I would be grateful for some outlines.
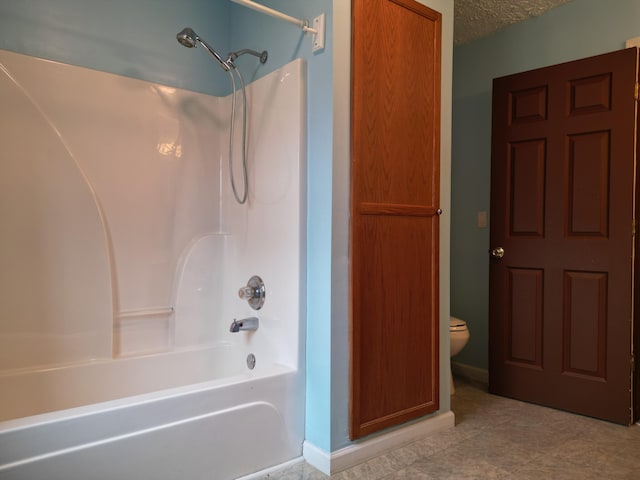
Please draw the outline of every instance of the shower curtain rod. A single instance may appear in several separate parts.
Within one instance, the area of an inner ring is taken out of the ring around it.
[[[305,33],[308,32],[318,35],[318,29],[309,27],[309,21],[296,18],[285,14],[276,10],[257,3],[251,0],[230,0],[235,3],[274,17],[296,25],[302,29]]]

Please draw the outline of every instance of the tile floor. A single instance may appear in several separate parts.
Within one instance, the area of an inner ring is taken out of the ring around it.
[[[487,394],[484,386],[456,379],[456,394],[452,398],[452,409],[456,416],[456,427],[430,436],[334,475],[330,478],[340,480],[359,479],[373,480],[468,479],[564,480],[617,479],[640,480],[640,426],[627,427]],[[282,471],[270,474],[263,480],[320,480],[329,478],[306,463],[301,463]]]

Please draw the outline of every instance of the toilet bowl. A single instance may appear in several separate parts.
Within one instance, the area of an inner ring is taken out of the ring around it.
[[[451,316],[450,319],[450,356],[452,357],[458,354],[464,347],[467,344],[470,337],[466,322],[458,318]],[[452,374],[451,373],[450,384],[450,394],[453,395],[455,391]]]

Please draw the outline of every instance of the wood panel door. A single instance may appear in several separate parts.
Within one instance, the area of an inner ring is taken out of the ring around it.
[[[490,392],[625,424],[632,422],[632,346],[636,175],[635,166],[637,49],[631,49],[496,79],[494,83],[492,158],[490,297]]]
[[[390,426],[436,411],[438,407],[439,336],[438,331],[438,239],[440,104],[441,15],[414,0],[353,0],[351,218],[351,362],[350,437],[355,439]]]

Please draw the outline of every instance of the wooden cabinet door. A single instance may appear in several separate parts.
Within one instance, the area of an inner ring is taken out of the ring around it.
[[[351,183],[351,359],[350,437],[354,439],[437,410],[439,358],[438,301],[439,176],[441,15],[414,0],[353,0],[352,152]]]
[[[630,49],[496,79],[494,83],[492,151],[491,245],[493,252],[490,269],[490,392],[626,424],[631,423],[633,288],[636,111],[637,49]]]

